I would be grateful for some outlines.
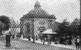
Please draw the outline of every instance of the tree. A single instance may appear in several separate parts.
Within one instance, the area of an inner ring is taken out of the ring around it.
[[[10,26],[10,19],[6,16],[0,16],[0,24],[1,22],[0,27],[0,31],[1,33],[0,34],[2,34],[2,30],[8,30]],[[2,28],[1,29],[1,27],[2,27]]]
[[[19,28],[20,26],[20,24],[18,22],[17,24],[13,17],[11,19],[10,17],[11,28]]]
[[[80,23],[79,19],[76,18],[71,24],[70,27],[71,32],[74,36],[79,35],[81,35],[80,32],[79,28],[80,30]]]
[[[61,23],[60,24],[58,27],[58,30],[57,31],[60,41],[61,44],[73,44],[71,42],[72,36],[71,38],[70,26],[68,21],[66,21],[66,19]]]
[[[66,21],[66,18],[58,27],[57,33],[58,31],[59,35],[66,35],[69,31],[69,22]]]

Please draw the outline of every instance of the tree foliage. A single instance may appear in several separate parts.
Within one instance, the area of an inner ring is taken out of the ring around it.
[[[10,19],[6,16],[0,16],[0,34],[2,34],[2,30],[8,30],[10,26]]]
[[[78,19],[76,19],[71,23],[70,27],[71,33],[74,35],[81,35],[80,32],[79,28],[80,30],[80,24]]]
[[[3,30],[8,30],[10,26],[10,19],[6,16],[0,16],[0,20],[5,26]]]
[[[65,19],[58,27],[59,29],[56,31],[60,34],[58,35],[64,35],[68,34],[69,30],[69,24]]]
[[[0,29],[1,31],[4,27],[4,22],[3,24],[0,20]]]

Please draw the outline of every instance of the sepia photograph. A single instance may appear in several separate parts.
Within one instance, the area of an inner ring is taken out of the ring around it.
[[[80,16],[80,0],[0,0],[0,50],[81,50],[81,32],[80,23],[81,25],[80,19],[81,21]]]

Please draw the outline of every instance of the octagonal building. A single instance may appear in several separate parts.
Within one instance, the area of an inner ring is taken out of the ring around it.
[[[33,9],[28,13],[23,16],[20,20],[20,31],[23,35],[23,37],[28,37],[29,36],[33,37],[34,34],[35,38],[37,36],[39,36],[40,32],[41,32],[47,29],[51,29],[52,22],[53,23],[54,23],[56,19],[54,15],[52,15],[48,14],[45,10],[42,9],[40,3],[37,1],[34,6],[34,9]]]

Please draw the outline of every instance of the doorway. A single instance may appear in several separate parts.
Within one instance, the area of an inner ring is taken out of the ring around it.
[[[30,23],[27,23],[26,25],[26,29],[27,37],[30,41],[30,35],[31,33],[30,26],[31,28]]]

